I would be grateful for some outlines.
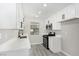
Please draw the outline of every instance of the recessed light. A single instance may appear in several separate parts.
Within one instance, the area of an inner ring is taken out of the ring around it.
[[[43,7],[47,7],[47,4],[43,4]]]

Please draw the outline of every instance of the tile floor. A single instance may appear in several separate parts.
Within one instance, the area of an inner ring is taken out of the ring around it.
[[[60,52],[61,53],[54,53],[48,50],[41,45],[32,45],[32,48],[30,49],[22,49],[11,51],[4,52],[0,53],[0,56],[66,56],[64,54]]]

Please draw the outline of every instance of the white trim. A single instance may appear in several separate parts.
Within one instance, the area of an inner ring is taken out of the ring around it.
[[[41,44],[43,43],[31,43],[31,45]]]
[[[63,53],[67,56],[72,56],[70,54],[64,51],[60,51]]]

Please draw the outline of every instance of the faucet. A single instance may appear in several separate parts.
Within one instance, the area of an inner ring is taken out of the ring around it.
[[[23,37],[20,35],[23,35],[23,30],[19,30],[18,33],[18,38],[19,38]]]
[[[28,37],[23,35],[23,33],[24,35],[23,30],[19,30],[18,33],[18,38],[21,38],[19,39],[23,38],[27,38]]]

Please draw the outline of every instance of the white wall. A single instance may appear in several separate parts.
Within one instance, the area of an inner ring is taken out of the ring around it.
[[[62,38],[63,36],[62,41],[62,50],[67,53],[71,55],[73,55],[77,56],[78,55],[79,57],[79,19],[77,20],[73,19],[75,20],[67,22],[62,23]]]
[[[17,28],[16,23],[16,3],[0,3],[0,29],[16,29]]]

